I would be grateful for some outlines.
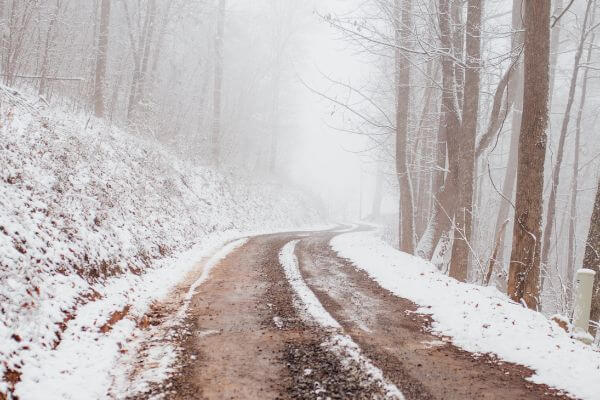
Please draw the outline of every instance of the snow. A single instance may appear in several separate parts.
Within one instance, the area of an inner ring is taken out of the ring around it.
[[[324,308],[316,296],[304,281],[299,271],[297,258],[294,252],[298,239],[287,243],[282,249],[279,256],[280,262],[284,269],[285,274],[292,287],[299,298],[300,305],[300,309],[305,313],[308,318],[312,319],[320,325],[327,328],[341,329],[340,325]]]
[[[331,331],[330,336],[323,346],[331,350],[342,360],[342,364],[347,366],[353,363],[363,370],[371,381],[383,388],[386,393],[386,398],[404,400],[403,395],[395,385],[385,379],[382,371],[378,368],[366,357],[362,353],[359,346],[347,335],[342,332],[341,326],[326,310],[312,291],[304,281],[301,275],[297,258],[294,252],[298,240],[294,240],[287,243],[282,249],[279,255],[280,262],[283,267],[286,277],[298,298],[296,302],[297,307],[304,313],[306,319],[315,322],[322,327]]]
[[[131,335],[135,334],[137,321],[146,313],[152,301],[163,298],[209,250],[221,247],[228,241],[255,232],[270,232],[310,225],[323,219],[311,198],[280,184],[258,181],[243,175],[224,174],[180,160],[162,149],[153,141],[129,135],[85,114],[76,114],[56,108],[45,108],[37,101],[0,85],[0,255],[0,378],[0,396],[12,391],[22,399],[53,398],[95,399],[104,397],[111,379],[110,372]],[[100,331],[117,311],[127,314],[104,332]],[[8,371],[19,378],[15,386],[5,378]]]
[[[449,337],[456,346],[473,353],[492,353],[502,360],[527,366],[535,372],[529,380],[536,383],[545,384],[585,400],[600,399],[600,353],[598,349],[584,344],[573,338],[555,323],[540,313],[528,309],[511,301],[494,287],[484,287],[459,282],[442,274],[429,262],[394,249],[375,236],[374,232],[360,232],[340,235],[331,240],[332,248],[341,256],[352,261],[356,267],[362,269],[383,288],[400,297],[408,299],[420,306],[418,313],[430,315],[433,320],[432,329],[436,334]]]

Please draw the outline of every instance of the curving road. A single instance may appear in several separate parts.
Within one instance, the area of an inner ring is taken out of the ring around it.
[[[564,399],[569,398],[543,385],[536,385],[525,379],[533,373],[528,368],[498,361],[488,356],[474,356],[453,346],[449,340],[429,333],[429,319],[414,312],[417,306],[382,289],[364,273],[331,250],[329,242],[339,231],[295,232],[253,237],[218,263],[191,301],[185,328],[192,334],[180,338],[178,344],[185,349],[179,360],[178,371],[167,384],[148,393],[144,397],[160,395],[173,399],[371,399],[375,398],[438,399]],[[286,251],[296,259],[284,268],[281,259]]]

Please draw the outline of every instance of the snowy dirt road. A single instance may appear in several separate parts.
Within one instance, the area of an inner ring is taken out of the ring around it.
[[[375,398],[406,399],[558,399],[567,397],[543,385],[537,385],[526,380],[533,372],[525,367],[498,361],[488,356],[474,355],[457,348],[447,339],[429,333],[429,319],[416,313],[417,305],[388,292],[332,250],[328,242],[339,233],[333,231],[304,233],[286,233],[253,237],[230,253],[214,266],[207,281],[203,283],[191,300],[184,327],[189,334],[180,336],[177,343],[183,350],[170,380],[137,397],[148,398],[159,395],[172,399],[369,399]]]

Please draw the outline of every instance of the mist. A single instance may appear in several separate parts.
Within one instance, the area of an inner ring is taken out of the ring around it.
[[[600,143],[598,129],[600,104],[599,3],[593,0],[0,0],[0,400],[162,398],[319,399],[328,398],[427,399],[600,398]]]

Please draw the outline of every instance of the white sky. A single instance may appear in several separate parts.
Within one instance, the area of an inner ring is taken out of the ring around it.
[[[302,47],[293,61],[298,79],[295,95],[301,109],[297,110],[303,137],[292,161],[292,179],[318,193],[328,203],[335,206],[336,211],[342,211],[345,218],[358,218],[358,206],[360,199],[361,175],[361,159],[355,152],[364,149],[365,138],[358,136],[341,133],[327,125],[339,126],[339,121],[330,115],[334,107],[331,102],[308,90],[301,81],[318,91],[326,90],[331,95],[330,86],[323,74],[344,82],[357,83],[367,73],[368,66],[361,63],[351,53],[347,44],[339,38],[339,32],[332,28],[317,15],[308,15],[306,27],[298,37]],[[352,1],[330,0],[318,2],[316,10],[321,14],[343,12]],[[363,172],[363,188],[365,193],[363,210],[367,210],[367,201],[373,196],[367,194],[370,183],[368,174]],[[363,168],[372,168],[366,164]]]

